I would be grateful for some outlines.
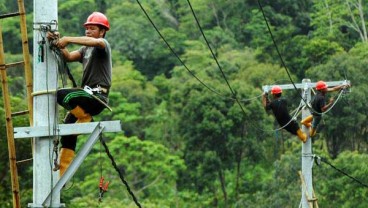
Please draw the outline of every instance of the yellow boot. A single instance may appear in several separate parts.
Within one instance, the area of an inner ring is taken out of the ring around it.
[[[302,124],[308,128],[311,127],[311,123],[313,119],[313,117],[314,116],[310,115],[308,116],[301,121],[301,125]]]
[[[60,153],[60,174],[59,172],[60,177],[62,177],[67,168],[68,168],[74,157],[75,153],[73,150],[66,148],[61,148]]]
[[[313,137],[316,135],[316,128],[313,128],[313,126],[310,130],[310,136]]]
[[[70,113],[72,113],[78,120],[77,119],[76,123],[83,123],[90,122],[92,120],[92,116],[88,113],[85,112],[81,107],[77,106],[75,108],[70,111]]]
[[[297,135],[302,142],[305,143],[306,142],[308,138],[306,134],[299,128],[297,131]]]

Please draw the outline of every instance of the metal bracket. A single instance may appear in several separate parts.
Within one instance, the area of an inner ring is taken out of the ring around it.
[[[99,124],[102,124],[100,123],[94,123],[95,127],[92,133],[87,141],[82,147],[79,151],[77,155],[65,172],[64,174],[55,185],[42,204],[44,206],[46,206],[50,204],[51,197],[54,195],[59,195],[60,191],[63,187],[70,179],[81,165],[83,161],[91,150],[93,146],[99,138],[99,136],[103,131],[105,127]]]

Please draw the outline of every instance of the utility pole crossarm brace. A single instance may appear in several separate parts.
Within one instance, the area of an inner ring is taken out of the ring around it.
[[[64,185],[69,181],[80,166],[91,150],[93,146],[99,138],[100,135],[103,131],[106,126],[102,126],[101,123],[94,123],[95,127],[94,127],[90,136],[86,143],[85,143],[79,151],[77,155],[72,162],[65,172],[64,174],[55,185],[42,204],[42,205],[46,207],[50,204],[52,196],[56,195],[60,195],[60,192]]]

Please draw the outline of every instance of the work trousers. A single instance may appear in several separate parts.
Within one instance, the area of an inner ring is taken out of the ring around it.
[[[106,106],[93,96],[99,97],[98,98],[103,102],[107,103],[107,94],[101,93],[97,93],[92,96],[86,92],[82,89],[76,88],[71,88],[69,89],[59,89],[56,95],[58,104],[64,107],[65,109],[70,110],[74,109],[77,106],[81,107],[84,111],[92,116],[97,115],[103,111]],[[75,151],[77,140],[77,135],[66,135],[61,137],[60,142],[62,148],[67,148]],[[69,112],[68,112],[64,120],[65,124],[75,123],[77,120],[77,118]]]

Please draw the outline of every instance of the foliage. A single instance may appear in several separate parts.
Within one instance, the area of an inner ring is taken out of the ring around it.
[[[142,141],[137,138],[133,137],[128,138],[123,136],[118,136],[107,143],[110,152],[128,184],[131,190],[144,207],[156,207],[154,201],[160,205],[169,207],[174,202],[176,191],[175,181],[178,177],[177,172],[186,168],[183,161],[179,156],[171,154],[167,148],[162,145],[149,141]],[[112,207],[122,203],[129,205],[132,204],[131,196],[127,193],[121,191],[125,189],[119,178],[117,173],[110,164],[109,158],[104,153],[103,147],[97,145],[90,155],[88,159],[83,165],[73,181],[74,185],[81,184],[76,189],[72,188],[63,200],[72,200],[75,207],[94,206],[98,206],[96,195],[97,187],[100,177],[104,176],[105,180],[110,182],[108,191],[105,195],[102,207]],[[86,200],[86,196],[89,198],[95,198],[96,201]],[[82,167],[93,167],[88,169]],[[75,198],[76,195],[80,195],[80,197]],[[83,143],[79,142],[80,146]],[[151,200],[145,200],[146,198]]]
[[[330,162],[366,184],[368,180],[364,163],[367,159],[367,96],[368,92],[366,71],[368,51],[366,28],[367,4],[359,0],[279,0],[251,1],[193,0],[189,1],[167,0],[143,0],[139,1],[167,43],[166,44],[149,21],[137,1],[92,0],[74,1],[59,0],[58,5],[58,28],[61,35],[79,36],[84,34],[83,22],[92,11],[103,11],[109,19],[111,28],[106,37],[111,42],[113,58],[113,78],[109,104],[114,111],[103,111],[95,120],[121,120],[124,134],[105,134],[104,136],[120,170],[143,207],[298,207],[301,197],[299,176],[301,143],[296,137],[283,130],[277,132],[273,116],[265,112],[261,104],[262,86],[277,84],[299,83],[305,78],[328,81],[349,80],[352,85],[351,92],[342,95],[331,111],[325,114],[317,135],[313,140],[313,153],[327,158]],[[136,207],[104,152],[103,147],[97,143],[72,180],[62,192],[62,201],[69,207]],[[314,186],[320,207],[368,207],[364,200],[367,196],[367,189],[325,164],[313,168]],[[18,18],[0,20],[4,41],[5,63],[19,62],[22,54]],[[0,161],[0,207],[11,207],[11,192],[5,123],[5,118],[0,120],[0,156],[5,159]],[[23,70],[7,70],[13,112],[26,109]],[[32,167],[30,163],[20,163],[17,168],[20,174],[21,201],[24,208],[32,199]],[[25,1],[29,42],[33,52],[33,28],[33,1]],[[30,141],[17,141],[17,160],[32,158]],[[98,201],[98,184],[101,174],[112,183],[101,204]],[[287,98],[290,110],[297,107],[300,101],[300,92],[296,90],[285,90],[283,97]],[[0,10],[1,14],[17,11],[17,2],[0,0]],[[80,81],[82,70],[78,63],[70,64],[73,75]],[[28,119],[24,116],[13,119],[15,126],[28,126]],[[77,150],[84,142],[87,136],[79,136]],[[0,116],[4,118],[4,104],[0,99]],[[337,99],[338,92],[327,95]],[[202,29],[198,27],[193,11]]]

